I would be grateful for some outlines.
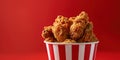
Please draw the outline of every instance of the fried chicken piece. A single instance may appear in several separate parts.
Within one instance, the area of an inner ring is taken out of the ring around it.
[[[91,42],[93,38],[93,33],[92,29],[93,31],[93,26],[92,22],[89,22],[86,27],[83,35],[82,38],[80,38],[78,42]]]
[[[42,36],[46,41],[50,41],[51,42],[55,41],[54,34],[53,36],[52,30],[52,26],[45,26],[43,31],[42,32]]]
[[[76,17],[70,17],[70,19],[69,17],[70,27],[73,23],[73,21],[74,21]]]
[[[51,42],[56,42],[56,39],[53,37],[49,37],[44,39],[46,40],[44,41]]]
[[[79,23],[73,23],[70,28],[70,38],[76,40],[80,38],[80,37],[83,33],[83,28],[84,30],[83,26]]]
[[[79,15],[78,17],[77,15],[78,19],[85,20],[89,20],[88,14],[84,11],[82,11]]]
[[[57,16],[57,18],[55,20],[56,23],[59,23],[64,24],[69,22],[68,18],[61,15]]]
[[[45,26],[43,31],[42,32],[42,37],[45,38],[52,37],[53,33],[52,32],[52,26]]]
[[[71,18],[71,19],[72,20],[68,19],[73,22],[71,26],[70,27],[70,35],[71,39],[77,40],[78,39],[83,35],[83,32],[88,22],[88,18],[87,13],[85,13],[84,11],[80,13],[80,15],[75,18]]]
[[[54,36],[58,42],[62,42],[66,39],[67,39],[69,34],[67,33],[69,33],[67,29],[65,28],[67,27],[65,27],[60,24],[59,25],[53,26],[52,29]]]
[[[67,39],[62,43],[76,43],[76,41],[71,39]]]
[[[63,16],[58,16],[55,20],[55,22],[53,24],[52,31],[54,35],[54,36],[58,42],[62,42],[66,39],[68,38],[69,32],[69,25],[70,27],[69,23],[70,25],[68,18]]]
[[[61,15],[59,15],[58,17],[57,15],[57,19],[56,17],[54,24],[53,22],[53,26],[61,25],[65,27],[65,29],[66,27],[68,31],[69,30],[70,24],[70,22],[67,17],[65,17]]]

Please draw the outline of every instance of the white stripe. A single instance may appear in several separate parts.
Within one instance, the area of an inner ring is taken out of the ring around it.
[[[48,44],[46,44],[47,51],[48,55],[48,59],[51,60],[50,53],[50,52]]]
[[[59,52],[58,45],[53,45],[54,54],[55,60],[60,60],[59,56]]]
[[[85,50],[85,44],[81,44],[80,46],[79,44],[79,51],[78,56],[78,60],[84,60],[84,56],[85,52],[84,54]]]
[[[96,45],[94,51],[95,49],[94,56],[93,60],[95,60],[96,57],[97,47],[98,44],[94,44]]]
[[[66,58],[66,60],[72,60],[72,45],[65,45]]]
[[[94,52],[95,44],[91,44],[90,54],[89,57],[90,55],[89,60],[93,60],[93,56]]]

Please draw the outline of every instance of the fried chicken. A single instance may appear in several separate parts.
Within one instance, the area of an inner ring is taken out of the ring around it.
[[[64,39],[66,40],[62,43],[76,43],[76,41],[71,39]]]
[[[52,33],[53,31],[54,36],[58,42],[62,42],[66,39],[68,38],[69,32],[69,25],[70,27],[69,22],[68,18],[67,18],[63,16],[58,16],[55,21],[52,28]]]
[[[78,39],[83,35],[83,32],[88,22],[88,18],[87,13],[85,13],[84,11],[80,13],[80,15],[75,18],[70,18],[69,20],[73,22],[71,26],[70,27],[70,35],[71,39],[77,40]]]
[[[55,39],[52,32],[52,26],[45,26],[43,31],[42,32],[42,36],[46,41],[50,41],[51,42],[55,41]]]
[[[82,42],[92,42],[94,38],[94,41],[96,39],[94,34],[93,33],[93,26],[92,22],[89,22],[86,27],[84,31],[83,36],[77,41]]]
[[[44,27],[44,30],[42,32],[42,36],[46,41],[53,42],[59,42],[68,43],[83,42],[92,42],[97,41],[97,38],[93,32],[93,26],[92,22],[89,22],[89,18],[87,13],[84,11],[82,11],[78,16],[74,17],[72,17],[68,18],[61,15],[57,16],[57,19],[56,17],[55,21],[52,26],[48,26]]]
[[[52,42],[56,42],[56,39],[53,37],[49,37],[44,39],[46,40],[44,41]]]

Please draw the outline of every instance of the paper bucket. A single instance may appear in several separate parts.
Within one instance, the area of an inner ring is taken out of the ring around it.
[[[97,44],[98,46],[99,41],[95,42],[79,43],[62,43],[52,42],[48,42],[44,41],[44,42],[46,45],[48,55],[48,59],[51,60],[95,60],[96,53],[97,49]]]

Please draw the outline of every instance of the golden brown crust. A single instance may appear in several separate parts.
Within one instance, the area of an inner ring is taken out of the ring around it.
[[[80,15],[75,18],[73,18],[69,19],[73,22],[70,28],[70,35],[71,39],[77,40],[78,39],[83,35],[83,32],[88,22],[88,18],[86,13],[85,12],[81,12]]]
[[[56,18],[54,23],[53,24],[54,27],[56,25],[59,24],[63,25],[67,27],[69,26],[69,22],[68,18],[61,15],[58,15],[60,16],[56,16],[58,17]]]
[[[44,27],[44,30],[42,32],[42,36],[46,41],[53,42],[58,42],[69,43],[84,42],[92,42],[97,41],[97,38],[93,32],[93,26],[92,22],[89,22],[89,18],[87,13],[84,11],[82,11],[78,16],[74,17],[72,17],[68,18],[61,15],[57,16],[57,19],[56,17],[54,24],[53,22],[53,26],[48,26]]]
[[[60,24],[59,25],[53,26],[52,29],[54,36],[58,42],[62,42],[66,39],[68,38],[68,33],[69,33],[66,27],[65,27]]]
[[[77,41],[80,42],[92,42],[96,40],[97,40],[97,39],[94,34],[93,31],[93,26],[92,22],[89,22],[86,27],[84,31],[84,33],[82,37]]]
[[[79,15],[78,17],[77,15],[77,18],[83,20],[87,20],[88,22],[89,19],[88,14],[84,11],[82,11]]]
[[[56,39],[53,37],[49,37],[44,39],[46,40],[44,41],[51,42],[56,42]]]
[[[68,38],[69,32],[69,25],[70,27],[69,23],[70,25],[68,18],[60,15],[61,16],[59,16],[56,18],[54,23],[53,24],[52,31],[54,35],[54,36],[58,42],[62,42],[66,39]]]
[[[42,36],[45,40],[46,41],[53,42],[57,40],[55,39],[53,34],[52,31],[52,26],[45,26],[43,31],[42,32]]]
[[[64,39],[66,40],[62,43],[76,43],[76,41],[71,39]]]
[[[43,31],[42,32],[42,36],[43,38],[54,37],[52,31],[52,26],[45,26]]]
[[[81,24],[79,23],[73,23],[70,28],[70,38],[75,40],[80,38],[80,37],[83,33],[83,28]]]

